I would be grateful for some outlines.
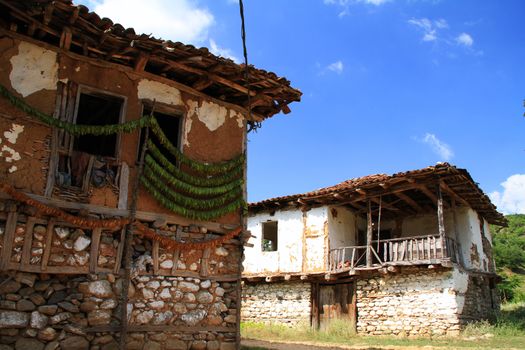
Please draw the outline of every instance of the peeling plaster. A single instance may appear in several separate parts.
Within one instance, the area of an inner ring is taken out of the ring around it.
[[[239,127],[239,128],[243,128],[244,124],[244,116],[241,114],[243,113],[231,111],[230,113],[230,117],[232,118],[236,118],[237,123]]]
[[[59,66],[57,62],[57,53],[27,42],[20,42],[18,49],[18,54],[13,56],[10,60],[12,67],[9,77],[13,88],[25,98],[35,92],[45,89],[50,90],[56,90],[58,79],[58,70]]]
[[[214,103],[210,102],[204,101],[198,111],[197,115],[200,121],[203,122],[210,131],[214,131],[224,124],[227,114],[228,110],[224,107]]]
[[[198,113],[199,102],[194,100],[187,100],[186,104],[187,106],[188,112],[184,122],[185,122],[184,128],[183,143],[184,146],[189,147],[190,145],[189,141],[189,137],[188,137],[192,128],[193,116],[193,115]]]
[[[158,102],[173,105],[181,105],[182,103],[181,94],[179,90],[171,86],[159,82],[146,79],[143,79],[139,81],[137,88],[139,99],[148,99],[152,101],[155,100]]]
[[[15,161],[17,161],[21,159],[20,153],[16,151],[10,147],[6,145],[4,145],[1,150],[3,156],[4,151],[10,154],[10,156],[4,156],[6,162],[10,163],[14,160]]]
[[[8,131],[4,131],[4,136],[7,140],[9,142],[12,144],[16,144],[17,139],[19,134],[24,131],[24,127],[23,125],[15,124],[13,122],[11,129]]]

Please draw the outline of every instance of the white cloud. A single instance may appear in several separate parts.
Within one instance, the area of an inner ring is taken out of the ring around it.
[[[236,63],[240,63],[240,60],[233,54],[232,50],[226,48],[222,48],[218,46],[214,40],[210,38],[209,40],[210,48],[210,52],[215,55],[231,59]]]
[[[456,41],[459,45],[463,45],[467,47],[472,47],[474,41],[472,37],[472,36],[467,33],[464,32],[462,33],[456,37]]]
[[[115,22],[121,23],[125,27],[133,27],[137,33],[141,33],[152,34],[156,37],[161,37],[167,40],[178,41],[195,44],[205,42],[208,37],[208,31],[214,22],[214,16],[209,10],[203,7],[199,7],[195,1],[191,0],[150,0],[146,2],[142,0],[100,0],[91,2],[95,4],[94,11],[100,15],[110,18]]]
[[[430,146],[434,153],[435,153],[443,160],[447,161],[451,159],[454,155],[452,148],[447,144],[437,138],[434,134],[426,133],[424,137],[420,140],[424,143]]]
[[[326,67],[327,69],[334,72],[338,74],[340,74],[342,73],[344,69],[344,65],[342,61],[340,60],[330,64]]]
[[[494,204],[499,208],[497,209],[505,214],[525,214],[525,174],[514,174],[507,178],[501,185],[503,188],[503,192],[495,191],[489,194],[489,196]]]
[[[372,5],[377,7],[391,1],[392,0],[323,0],[325,5],[335,5],[342,8],[338,15],[340,18],[345,16],[350,13],[349,8],[352,5],[363,4],[368,5]]]
[[[324,0],[324,4],[331,5],[335,4],[341,6],[346,6],[359,3],[369,4],[373,5],[378,6],[391,1],[392,0]]]
[[[427,42],[436,41],[438,38],[438,30],[444,29],[448,28],[448,24],[445,19],[431,20],[427,18],[413,18],[409,20],[408,19],[408,23],[413,25],[421,29],[423,33],[422,40]]]

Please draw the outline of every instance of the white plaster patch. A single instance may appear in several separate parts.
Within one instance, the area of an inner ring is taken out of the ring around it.
[[[188,112],[185,119],[184,131],[183,140],[183,145],[186,146],[190,146],[189,140],[188,136],[192,128],[193,116],[195,114],[197,114],[199,105],[198,101],[192,100],[188,100],[186,104],[187,106]]]
[[[243,113],[231,111],[230,116],[233,118],[235,118],[239,127],[239,128],[243,128],[244,124],[244,116],[241,114]]]
[[[173,105],[178,105],[182,104],[181,94],[179,90],[169,85],[154,81],[146,79],[142,79],[138,84],[138,99],[148,99],[152,101],[155,100],[158,102]]]
[[[9,142],[12,144],[16,144],[17,139],[19,134],[24,131],[24,127],[23,125],[15,124],[13,122],[11,129],[8,131],[4,131],[4,136],[7,140]]]
[[[10,154],[10,156],[5,156],[5,161],[9,163],[10,163],[14,160],[15,161],[17,161],[21,159],[20,153],[16,151],[10,147],[6,145],[4,145],[1,150],[3,156],[3,152],[6,152]]]
[[[45,89],[50,90],[56,90],[58,79],[58,69],[57,56],[56,52],[42,48],[36,45],[25,42],[20,42],[19,47],[18,54],[12,57],[10,61],[12,66],[12,70],[9,77],[13,88],[24,97],[28,96],[35,92]]]
[[[204,101],[199,109],[197,114],[200,121],[203,122],[210,131],[214,131],[224,124],[228,112],[226,108],[215,103],[211,102]]]

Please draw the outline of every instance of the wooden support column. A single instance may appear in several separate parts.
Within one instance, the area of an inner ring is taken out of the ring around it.
[[[442,243],[442,254],[444,258],[445,256],[445,231],[444,218],[443,203],[443,199],[441,189],[441,188],[438,184],[437,191],[437,207],[438,227],[439,233]]]
[[[372,238],[372,219],[371,202],[372,201],[368,200],[367,215],[367,226],[366,247],[366,263],[367,267],[371,267],[372,265],[372,254],[371,250]]]

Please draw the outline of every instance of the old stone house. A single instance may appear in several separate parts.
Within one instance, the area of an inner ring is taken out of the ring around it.
[[[346,322],[359,333],[376,335],[389,334],[423,335],[440,334],[456,334],[468,322],[492,317],[499,308],[499,298],[494,286],[497,281],[493,259],[489,224],[505,225],[506,221],[466,171],[444,162],[434,166],[392,175],[373,175],[349,180],[333,186],[306,193],[268,199],[249,205],[248,227],[251,232],[250,247],[246,247],[243,276],[242,317],[244,321],[285,323],[291,325],[306,323],[316,327],[325,327],[335,320]]]
[[[0,0],[0,349],[114,349],[119,347],[129,349],[232,349],[238,346],[242,247],[245,237],[245,162],[247,129],[278,112],[289,113],[288,103],[299,100],[301,93],[290,87],[290,82],[272,73],[238,64],[195,47],[138,34],[67,0],[14,1]]]

